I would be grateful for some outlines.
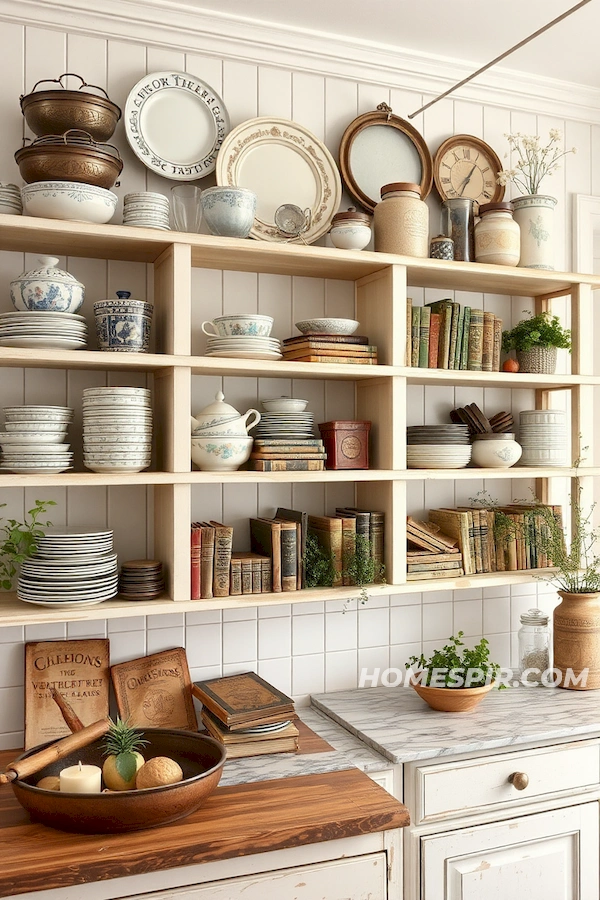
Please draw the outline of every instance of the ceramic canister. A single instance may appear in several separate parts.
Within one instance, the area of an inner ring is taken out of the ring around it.
[[[16,310],[23,311],[29,310],[74,313],[83,305],[85,293],[84,285],[68,272],[57,268],[59,258],[43,256],[39,258],[40,265],[35,269],[21,275],[10,284],[11,301]]]
[[[385,185],[381,189],[382,201],[375,206],[374,217],[375,250],[419,258],[427,258],[429,253],[429,211],[425,202],[421,200],[421,187],[414,183],[397,182]]]
[[[554,209],[557,203],[555,198],[545,195],[527,195],[513,199],[514,217],[520,228],[521,236],[521,250],[519,266],[550,270],[554,269],[554,244],[553,240],[554,222]]]
[[[476,466],[486,468],[508,468],[517,463],[521,457],[522,451],[520,444],[516,442],[514,434],[506,433],[484,433],[473,435],[472,452],[472,461]]]
[[[509,202],[487,203],[479,207],[480,220],[475,226],[475,258],[476,262],[513,266],[517,266],[520,258],[520,228],[513,218],[512,206]]]
[[[339,212],[333,218],[330,233],[331,240],[335,247],[340,249],[361,250],[367,246],[371,238],[371,217],[364,213],[358,212],[354,207],[350,207],[346,212]]]
[[[451,237],[443,235],[439,235],[431,239],[430,246],[430,258],[449,261],[454,259],[454,243]]]

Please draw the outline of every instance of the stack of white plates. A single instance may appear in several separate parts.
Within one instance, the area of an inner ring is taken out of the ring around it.
[[[563,466],[567,464],[567,433],[566,412],[562,410],[530,410],[520,412],[519,442],[522,446],[522,455],[518,465],[525,466]]]
[[[162,230],[170,230],[169,213],[169,199],[163,194],[152,192],[136,192],[125,194],[123,212],[123,224],[144,227],[156,228]]]
[[[450,469],[467,467],[471,459],[471,445],[455,444],[448,445],[436,444],[413,444],[407,446],[407,467],[423,469]]]
[[[17,595],[21,600],[33,604],[59,608],[94,605],[116,596],[118,589],[118,566],[117,555],[113,551],[113,531],[97,531],[80,527],[66,527],[54,529],[38,540],[36,554],[22,563],[18,584]]]
[[[64,443],[67,429],[73,418],[73,409],[53,406],[16,406],[5,408],[5,431],[0,433],[0,447],[2,451],[0,471],[22,474],[57,474],[71,468],[73,456],[69,444]]]
[[[269,440],[276,439],[294,438],[300,440],[314,437],[314,414],[310,412],[292,412],[270,413],[262,413],[259,423],[254,428],[253,436],[257,439]]]
[[[282,358],[280,339],[270,337],[239,335],[229,335],[225,337],[208,337],[206,355],[218,357],[230,357],[252,359],[274,359],[278,360]]]
[[[22,214],[23,209],[20,188],[13,184],[6,184],[0,183],[0,214],[18,215]]]
[[[84,465],[95,472],[110,473],[138,472],[148,467],[151,461],[152,421],[151,392],[143,388],[119,387],[89,388],[83,391],[83,441]]]
[[[48,311],[12,311],[0,313],[0,346],[39,349],[49,348],[60,349],[85,349],[87,344],[87,327],[84,317],[77,314]]]

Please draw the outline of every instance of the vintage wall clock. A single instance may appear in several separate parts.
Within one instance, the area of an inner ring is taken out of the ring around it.
[[[438,192],[443,200],[462,197],[474,200],[477,205],[492,202],[499,202],[504,197],[504,186],[497,184],[496,178],[503,167],[497,155],[489,145],[479,138],[470,135],[460,134],[451,137],[442,143],[435,154],[433,167],[434,181]]]

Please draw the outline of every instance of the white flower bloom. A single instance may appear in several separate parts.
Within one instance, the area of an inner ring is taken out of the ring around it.
[[[558,129],[550,129],[549,134],[550,140],[553,142],[557,142],[561,140],[562,138],[562,132]]]
[[[524,135],[519,132],[506,135],[510,149],[513,154],[513,169],[505,169],[502,175],[503,180],[498,182],[505,185],[512,180],[517,187],[526,194],[536,194],[540,192],[540,185],[544,178],[552,174],[558,167],[558,161],[567,154],[577,152],[575,147],[565,151],[557,143],[562,140],[562,132],[557,129],[550,129],[548,143],[543,146],[539,135]]]
[[[572,147],[570,151],[571,153],[575,154],[579,151],[577,151],[577,147]]]

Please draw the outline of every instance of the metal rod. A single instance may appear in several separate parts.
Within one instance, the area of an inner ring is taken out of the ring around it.
[[[419,114],[472,80],[505,58],[572,14],[592,0],[582,0],[580,2],[500,55],[465,78],[411,114],[408,115],[408,119],[412,119]]]

